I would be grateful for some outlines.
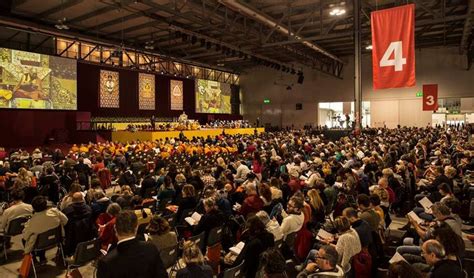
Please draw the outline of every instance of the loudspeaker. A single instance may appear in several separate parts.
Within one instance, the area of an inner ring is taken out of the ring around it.
[[[302,84],[304,80],[304,76],[301,74],[302,75],[298,75],[297,83]]]

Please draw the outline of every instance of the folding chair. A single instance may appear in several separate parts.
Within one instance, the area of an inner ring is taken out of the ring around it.
[[[205,240],[205,232],[203,232],[195,236],[188,238],[189,241],[193,241],[198,247],[199,245],[200,250],[204,250],[205,248],[206,243]]]
[[[146,229],[148,225],[148,223],[143,223],[139,225],[137,229],[136,238],[139,240],[145,241],[145,237],[144,235],[146,231]]]
[[[244,276],[244,274],[242,272],[242,268],[245,261],[242,261],[239,265],[229,269],[225,270],[223,274],[223,278],[243,278]]]
[[[206,252],[209,262],[209,263],[213,269],[215,275],[219,272],[220,257],[222,248],[221,242],[222,240],[222,236],[223,228],[221,225],[220,227],[216,227],[210,230],[207,240],[207,252]]]
[[[100,250],[101,244],[99,239],[94,239],[89,241],[78,243],[74,254],[72,258],[66,260],[67,264],[67,272],[66,277],[72,268],[77,268],[83,266],[92,261],[98,259],[101,254]]]
[[[162,249],[160,252],[160,257],[163,263],[164,268],[167,269],[171,267],[170,273],[169,274],[171,278],[171,272],[176,272],[178,268],[177,265],[179,265],[178,254],[178,245],[177,245]]]
[[[207,241],[207,247],[210,247],[215,245],[221,242],[222,241],[222,237],[223,227],[221,226],[217,227],[216,227],[210,230]]]
[[[42,251],[51,249],[58,246],[58,250],[61,254],[64,264],[65,262],[64,255],[62,247],[61,238],[62,240],[61,232],[62,228],[60,224],[59,226],[42,233],[38,235],[33,249],[31,254],[32,266],[34,273],[35,278],[37,278],[37,275],[33,257],[34,257],[34,252]]]
[[[3,235],[4,239],[3,244],[3,248],[5,260],[7,260],[8,259],[7,254],[7,244],[10,239],[11,238],[17,235],[18,235],[22,234],[24,227],[26,223],[30,218],[30,216],[23,216],[25,217],[20,217],[10,220],[8,224],[7,225],[7,229]]]

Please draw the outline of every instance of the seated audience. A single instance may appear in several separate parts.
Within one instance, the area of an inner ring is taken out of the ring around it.
[[[342,268],[338,265],[339,259],[339,253],[336,248],[331,245],[323,245],[317,252],[314,257],[306,266],[304,270],[297,275],[297,278],[314,277],[319,277],[324,278],[331,277],[340,278],[344,277],[344,272]]]

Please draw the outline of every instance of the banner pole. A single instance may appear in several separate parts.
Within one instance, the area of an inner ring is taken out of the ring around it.
[[[354,119],[355,119],[354,132],[357,136],[361,131],[361,114],[362,106],[361,77],[361,44],[360,21],[360,1],[356,0],[353,0],[354,22],[354,64],[355,68],[354,75],[354,108],[355,112]]]

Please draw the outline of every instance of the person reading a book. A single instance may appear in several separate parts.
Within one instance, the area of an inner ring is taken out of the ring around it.
[[[193,234],[196,235],[200,234],[201,232],[205,232],[205,238],[207,243],[207,238],[211,230],[216,227],[223,226],[225,217],[222,212],[218,208],[214,198],[210,197],[203,200],[203,204],[205,212],[200,219],[196,226],[195,226]]]
[[[350,265],[351,258],[362,250],[361,243],[359,236],[355,230],[351,228],[351,224],[348,218],[343,216],[339,216],[334,222],[334,226],[338,233],[337,235],[333,235],[321,229],[316,237],[319,241],[316,246],[330,245],[336,249],[339,255],[339,262],[343,270],[349,269]],[[298,271],[304,268],[312,261],[314,261],[318,251],[318,249],[314,249],[309,252],[304,264],[296,267]]]
[[[462,237],[461,231],[461,227],[462,223],[458,221],[454,215],[452,215],[451,210],[445,205],[439,202],[437,202],[432,205],[431,209],[436,221],[424,223],[409,213],[408,216],[409,221],[416,233],[417,238],[412,238],[408,237],[403,240],[403,245],[398,247],[397,247],[396,251],[402,255],[409,254],[419,255],[421,252],[421,247],[417,245],[413,245],[413,243],[418,241],[418,239],[427,240],[433,238],[433,230],[443,222],[450,226],[454,233]]]
[[[244,243],[244,246],[233,263],[230,267],[237,266],[244,261],[242,269],[243,273],[243,277],[254,278],[258,270],[261,253],[274,246],[274,236],[266,230],[265,226],[258,216],[250,216],[246,223],[246,228],[242,234],[241,239]],[[229,265],[224,265],[224,268],[229,268]]]
[[[344,277],[344,272],[342,268],[337,264],[339,260],[339,255],[335,247],[328,245],[323,245],[317,252],[313,260],[312,260],[306,265],[305,269],[300,272],[297,276],[297,278],[305,278],[309,276],[314,277]]]

